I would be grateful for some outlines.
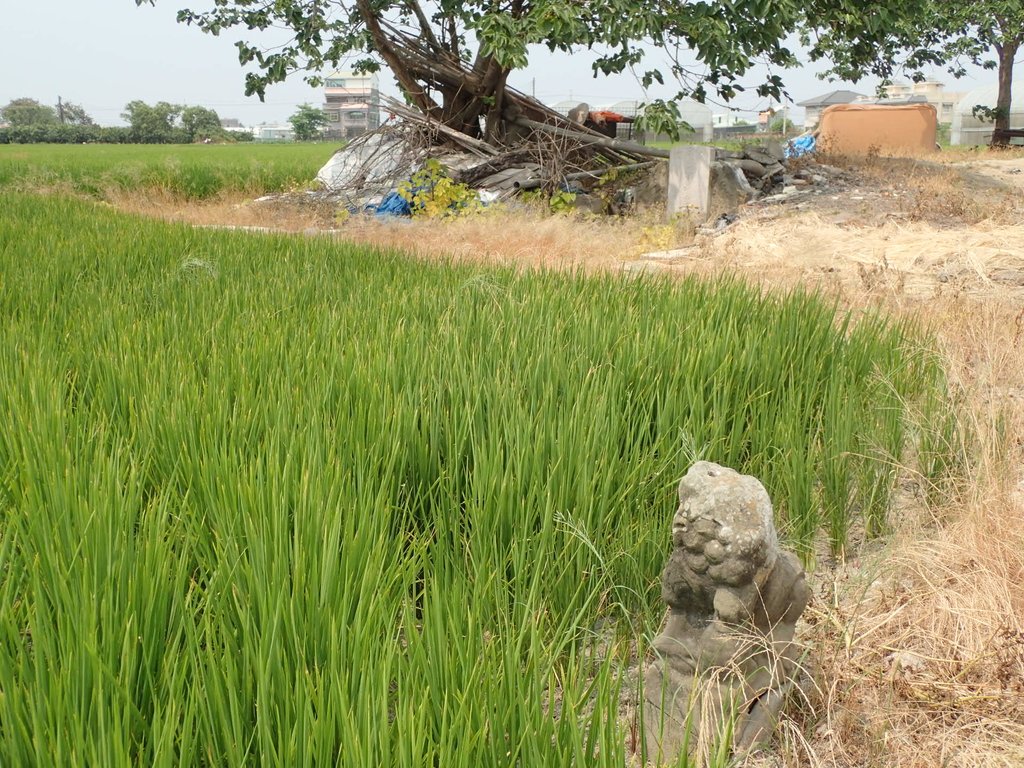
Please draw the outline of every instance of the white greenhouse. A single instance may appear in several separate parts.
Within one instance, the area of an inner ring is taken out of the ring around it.
[[[980,121],[972,115],[973,108],[977,105],[995,108],[999,88],[996,84],[978,88],[964,95],[959,102],[954,112],[951,127],[951,144],[970,146],[990,144],[994,125],[989,121]],[[1018,82],[1013,85],[1011,99],[1010,129],[1024,130],[1024,83]]]
[[[711,108],[691,99],[683,99],[676,102],[682,120],[691,126],[695,132],[693,137],[696,141],[709,142],[713,140],[714,132],[712,112]],[[628,100],[615,103],[610,107],[611,111],[627,116],[634,117],[639,113],[641,102],[636,100]]]

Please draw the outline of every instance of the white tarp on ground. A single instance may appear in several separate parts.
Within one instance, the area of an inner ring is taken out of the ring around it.
[[[393,189],[397,180],[406,179],[417,169],[417,158],[401,135],[383,131],[364,134],[336,152],[318,172],[317,179],[328,191],[359,191],[364,194],[385,193]]]

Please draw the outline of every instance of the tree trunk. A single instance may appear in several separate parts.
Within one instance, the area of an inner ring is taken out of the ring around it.
[[[999,57],[998,72],[998,93],[996,105],[996,116],[992,141],[993,146],[999,144],[1004,145],[1009,143],[1009,139],[1004,132],[1010,129],[1010,112],[1012,104],[1012,85],[1014,60],[1020,45],[1020,40],[1014,40],[997,47],[997,52]]]
[[[408,96],[426,115],[438,118],[442,109],[434,102],[410,72],[405,62],[381,26],[379,19],[369,0],[356,0],[356,6],[362,18],[378,52],[392,71],[401,88]]]

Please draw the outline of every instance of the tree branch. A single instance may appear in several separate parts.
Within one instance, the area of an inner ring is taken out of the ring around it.
[[[402,88],[419,108],[426,114],[440,120],[440,108],[411,74],[402,58],[396,51],[381,26],[380,21],[369,0],[356,0],[356,6],[379,53],[391,69]]]
[[[421,33],[428,45],[438,53],[442,53],[446,50],[437,39],[425,14],[422,8],[417,0],[403,0],[406,7],[413,12],[416,17],[420,27]]]

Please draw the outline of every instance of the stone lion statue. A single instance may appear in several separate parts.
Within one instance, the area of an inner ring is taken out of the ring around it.
[[[662,595],[669,608],[666,625],[654,644],[656,658],[645,674],[645,737],[650,757],[673,761],[686,743],[693,743],[724,718],[735,717],[734,750],[745,751],[769,738],[777,717],[793,685],[799,650],[793,641],[795,625],[810,597],[803,570],[796,556],[779,548],[770,498],[759,480],[710,462],[696,462],[679,484],[679,505],[672,523],[673,550],[662,574]]]

